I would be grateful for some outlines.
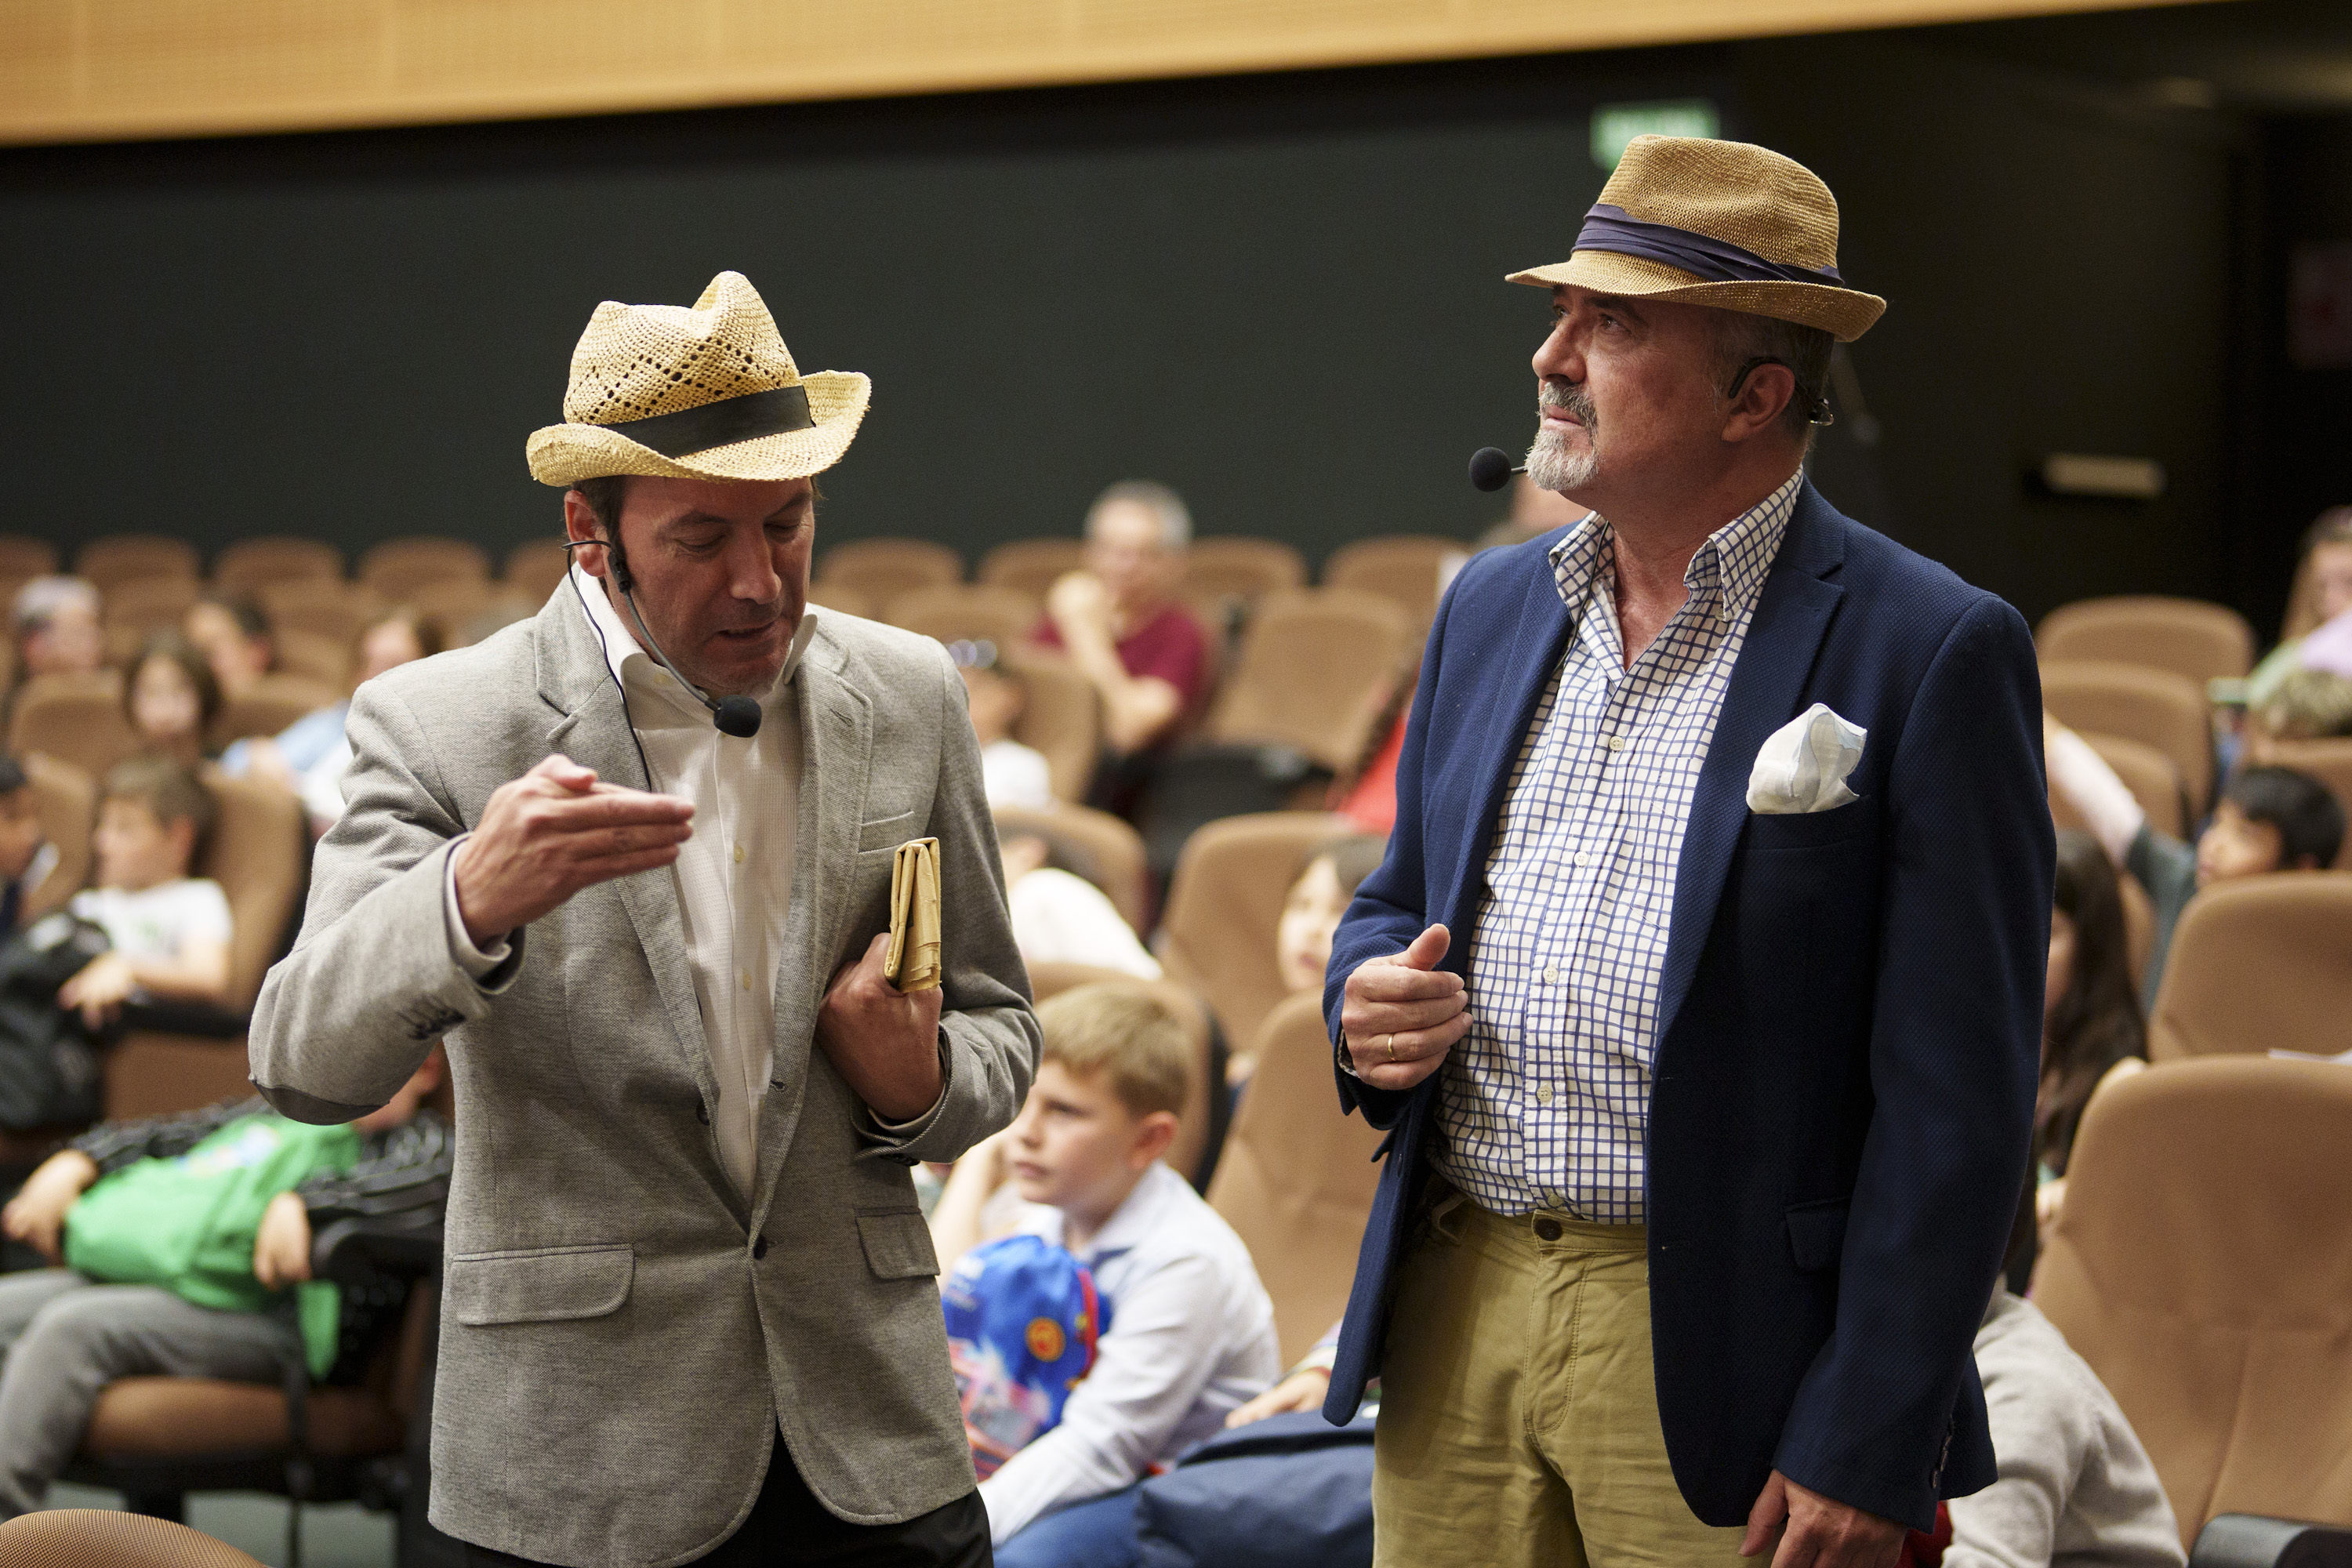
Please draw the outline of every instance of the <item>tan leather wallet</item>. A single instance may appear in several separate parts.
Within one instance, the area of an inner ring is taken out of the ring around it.
[[[902,994],[938,988],[940,984],[940,905],[939,843],[936,837],[922,837],[900,845],[895,853],[892,874],[890,938],[884,963],[885,974]]]

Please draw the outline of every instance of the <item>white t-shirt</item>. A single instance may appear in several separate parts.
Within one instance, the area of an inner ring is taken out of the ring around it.
[[[1042,753],[1009,738],[982,748],[984,791],[989,806],[1045,810],[1054,805],[1049,765]]]
[[[1007,892],[1010,920],[1016,944],[1026,963],[1065,963],[1088,965],[1155,981],[1162,977],[1161,967],[1144,947],[1107,895],[1076,874],[1043,867],[1022,877]]]
[[[114,951],[131,958],[168,960],[178,956],[190,940],[230,941],[234,931],[230,906],[219,884],[208,879],[182,879],[138,890],[105,888],[86,890],[75,896],[69,905],[71,912],[103,928]]]

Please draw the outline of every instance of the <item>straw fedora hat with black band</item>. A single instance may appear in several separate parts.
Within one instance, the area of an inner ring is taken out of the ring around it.
[[[713,279],[692,308],[604,302],[596,308],[573,353],[562,424],[536,430],[526,444],[531,475],[542,483],[564,487],[590,478],[636,475],[767,482],[812,476],[837,463],[849,446],[869,405],[871,382],[862,374],[828,371],[802,375],[759,294],[742,274],[725,270]]]
[[[1609,295],[1664,300],[1782,319],[1827,331],[1839,342],[1854,342],[1885,312],[1884,299],[1846,287],[1836,267],[1839,207],[1825,184],[1797,162],[1760,146],[1727,141],[1645,135],[1633,138],[1586,217],[1569,260],[1510,274],[1507,281],[1547,288],[1566,284]]]

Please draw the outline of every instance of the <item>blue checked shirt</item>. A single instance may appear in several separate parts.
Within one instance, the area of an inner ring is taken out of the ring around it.
[[[1549,558],[1574,626],[1561,664],[1541,697],[1513,768],[1491,850],[1469,953],[1467,1005],[1475,1024],[1441,1072],[1436,1169],[1482,1206],[1508,1216],[1552,1207],[1600,1224],[1643,1224],[1645,1137],[1662,973],[1672,921],[1675,878],[1693,795],[1736,659],[1803,479],[1801,472],[1701,543],[1685,572],[1687,600],[1627,668],[1614,607],[1614,531],[1596,514],[1561,541]]]

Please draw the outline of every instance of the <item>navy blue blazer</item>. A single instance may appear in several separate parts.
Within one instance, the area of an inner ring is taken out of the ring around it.
[[[1741,1524],[1773,1468],[1825,1495],[1927,1530],[1938,1500],[1990,1485],[1996,1470],[1971,1346],[2017,1209],[2036,1086],[2054,850],[2041,758],[2041,698],[2032,638],[2011,606],[1839,513],[1807,483],[1759,597],[1697,784],[1679,863],[1662,990],[1648,1130],[1646,1194],[1655,1377],[1664,1438],[1680,1490],[1705,1523]],[[1454,933],[1444,967],[1462,974],[1508,773],[1571,627],[1547,558],[1558,533],[1472,559],[1439,607],[1397,771],[1397,823],[1384,864],[1361,887],[1337,935],[1324,1000],[1335,1040],[1345,977],[1368,958],[1396,953],[1433,920]],[[1391,1283],[1423,1183],[1436,1079],[1398,1093],[1339,1074],[1342,1101],[1392,1134],[1355,1279],[1325,1414],[1351,1416],[1388,1340]],[[1818,700],[1869,731],[1849,805],[1812,815],[1751,815],[1744,795],[1765,738]]]

